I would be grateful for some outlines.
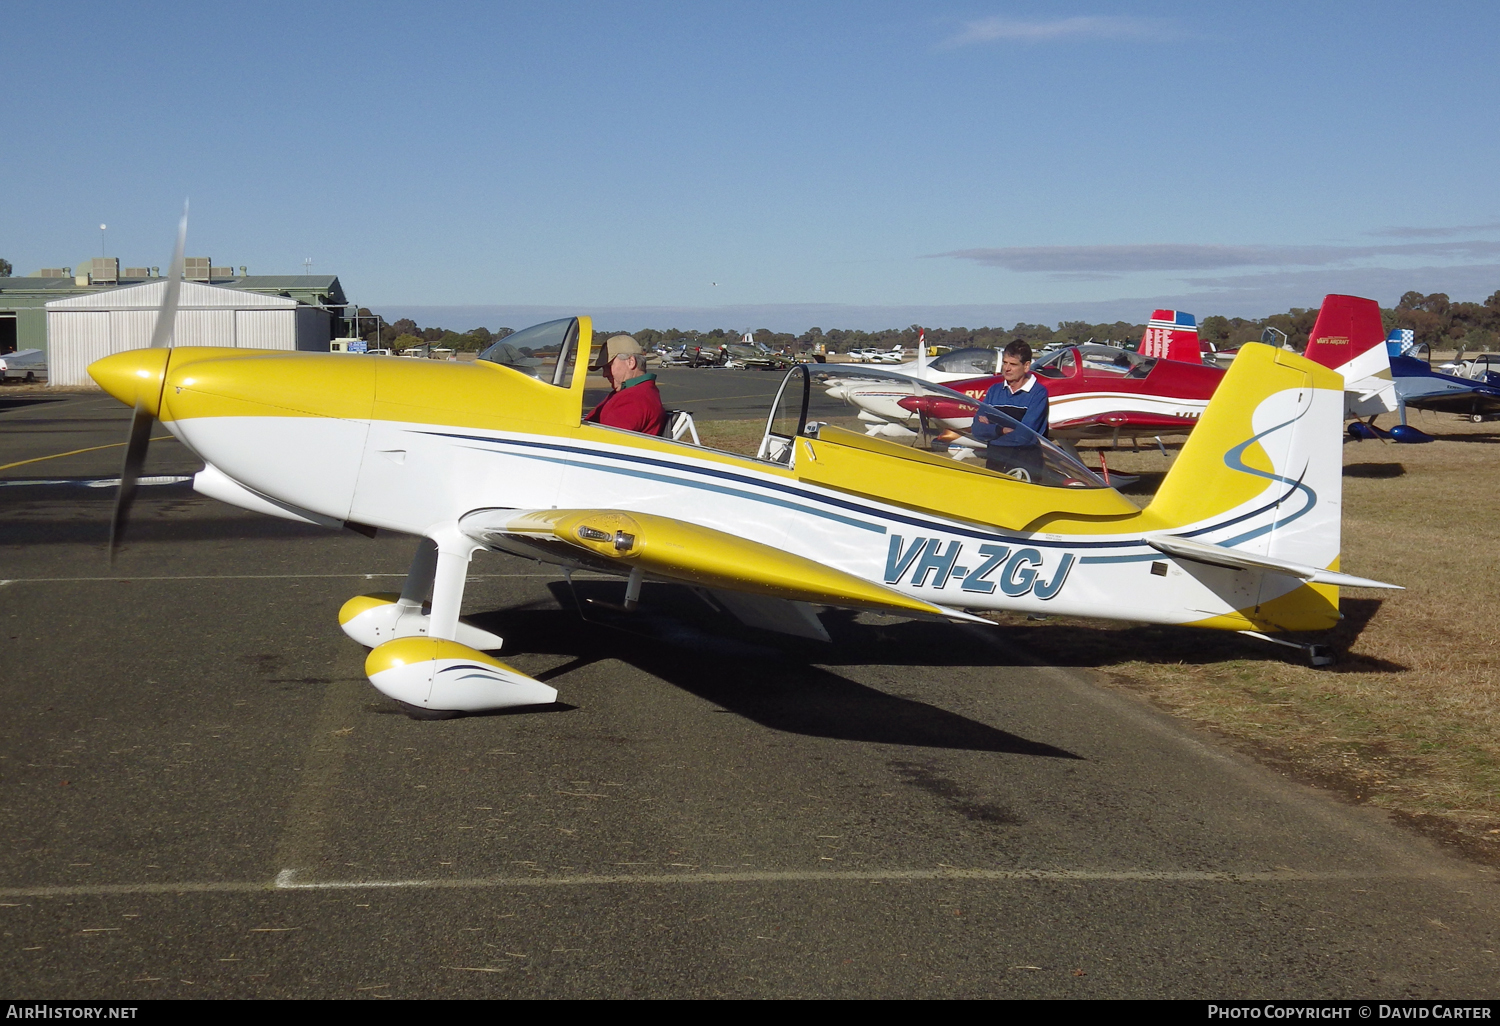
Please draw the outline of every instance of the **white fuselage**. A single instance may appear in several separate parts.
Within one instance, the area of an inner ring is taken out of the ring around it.
[[[320,517],[424,536],[479,509],[541,510],[600,507],[642,512],[688,521],[791,552],[948,608],[1119,616],[1122,594],[1131,596],[1131,619],[1182,624],[1232,612],[1299,586],[1291,578],[1164,560],[1135,527],[1120,535],[1012,531],[956,520],[807,483],[755,460],[710,460],[685,443],[668,453],[632,445],[628,434],[601,427],[585,443],[571,437],[459,428],[437,424],[318,417],[216,416],[167,422],[170,430],[223,474],[261,495]],[[1291,467],[1276,438],[1300,418],[1327,414],[1318,389],[1295,389],[1272,395],[1255,412],[1255,426],[1277,472],[1245,471],[1268,481],[1254,497],[1206,521],[1173,529],[1201,540],[1264,552],[1276,537],[1291,539],[1302,561],[1325,567],[1338,552],[1338,487],[1322,488],[1328,468]],[[1331,521],[1331,539],[1305,529]],[[808,458],[799,439],[795,459]]]

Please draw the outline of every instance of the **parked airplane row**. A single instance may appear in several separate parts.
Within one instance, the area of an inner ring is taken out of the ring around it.
[[[1051,437],[1064,440],[1182,435],[1193,430],[1226,374],[1217,363],[1205,363],[1194,316],[1177,310],[1155,310],[1135,351],[1091,343],[1053,349],[1037,359],[1031,369],[1049,395]],[[1367,421],[1356,433],[1380,434],[1401,441],[1424,441],[1431,437],[1405,424],[1405,408],[1462,413],[1478,421],[1500,412],[1500,357],[1479,356],[1458,366],[1435,370],[1411,354],[1410,331],[1385,338],[1378,303],[1358,296],[1327,295],[1303,355],[1344,377],[1345,417]],[[832,381],[827,392],[857,407],[870,435],[917,443],[957,435],[955,453],[983,447],[967,434],[973,419],[964,403],[941,397],[916,397],[908,385],[874,379]],[[911,377],[942,384],[972,399],[981,399],[1001,380],[998,349],[962,349],[927,362],[921,352]],[[1401,412],[1402,425],[1382,433],[1368,423],[1382,413]]]
[[[748,369],[784,370],[793,364],[793,359],[754,339],[753,334],[747,331],[737,343],[723,343],[717,346],[704,346],[681,342],[674,346],[659,346],[656,351],[656,357],[663,366],[722,367],[728,369]]]

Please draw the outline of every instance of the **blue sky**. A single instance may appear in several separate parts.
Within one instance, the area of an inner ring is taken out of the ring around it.
[[[336,273],[358,303],[452,327],[512,325],[562,309],[597,313],[612,326],[936,326],[1144,315],[1166,300],[1200,314],[1266,315],[1340,290],[1392,303],[1408,287],[1478,300],[1500,287],[1500,133],[1495,132],[1500,5],[1388,3],[864,3],[475,3],[7,5],[0,40],[0,73],[9,112],[0,169],[0,253],[23,275],[43,266],[73,266],[104,248],[128,265],[167,265],[177,210],[191,197],[190,253],[262,273]]]

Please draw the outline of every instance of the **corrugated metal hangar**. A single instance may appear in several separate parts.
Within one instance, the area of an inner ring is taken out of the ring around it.
[[[91,258],[76,276],[71,268],[42,269],[29,277],[0,277],[0,354],[21,349],[41,349],[55,368],[49,377],[54,385],[91,385],[89,378],[60,374],[62,353],[53,353],[52,325],[68,324],[74,335],[109,340],[110,352],[135,345],[131,319],[155,323],[142,304],[142,295],[160,296],[164,283],[156,268],[120,268],[117,258]],[[179,343],[327,350],[329,340],[345,334],[344,313],[348,304],[336,275],[248,275],[243,268],[213,267],[209,258],[187,258],[184,279],[184,304],[190,287],[235,293],[240,299],[231,302],[221,294],[200,293],[194,312],[204,314],[179,326]],[[118,326],[104,333],[106,318],[56,320],[51,313],[56,303],[58,310],[85,313],[119,313]],[[254,325],[258,317],[267,324],[280,325],[274,330]],[[269,306],[258,301],[268,298],[282,301]],[[135,293],[144,286],[152,292]],[[287,312],[289,302],[298,311]]]
[[[291,298],[184,280],[171,344],[290,350],[327,351],[334,327],[334,311],[297,302]],[[91,362],[115,353],[148,346],[168,281],[158,278],[148,282],[54,300],[45,304],[50,383],[65,387],[91,384],[86,369]]]

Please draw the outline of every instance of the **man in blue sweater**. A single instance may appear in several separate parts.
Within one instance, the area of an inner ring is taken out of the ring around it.
[[[985,456],[988,468],[1030,481],[1040,477],[1044,460],[1037,436],[1045,437],[1048,430],[1048,393],[1030,370],[1033,354],[1028,342],[1015,338],[1003,350],[1001,365],[1003,381],[991,387],[985,395],[985,403],[1009,415],[1031,431],[994,423],[983,414],[976,415],[972,428],[972,438],[986,443]]]

